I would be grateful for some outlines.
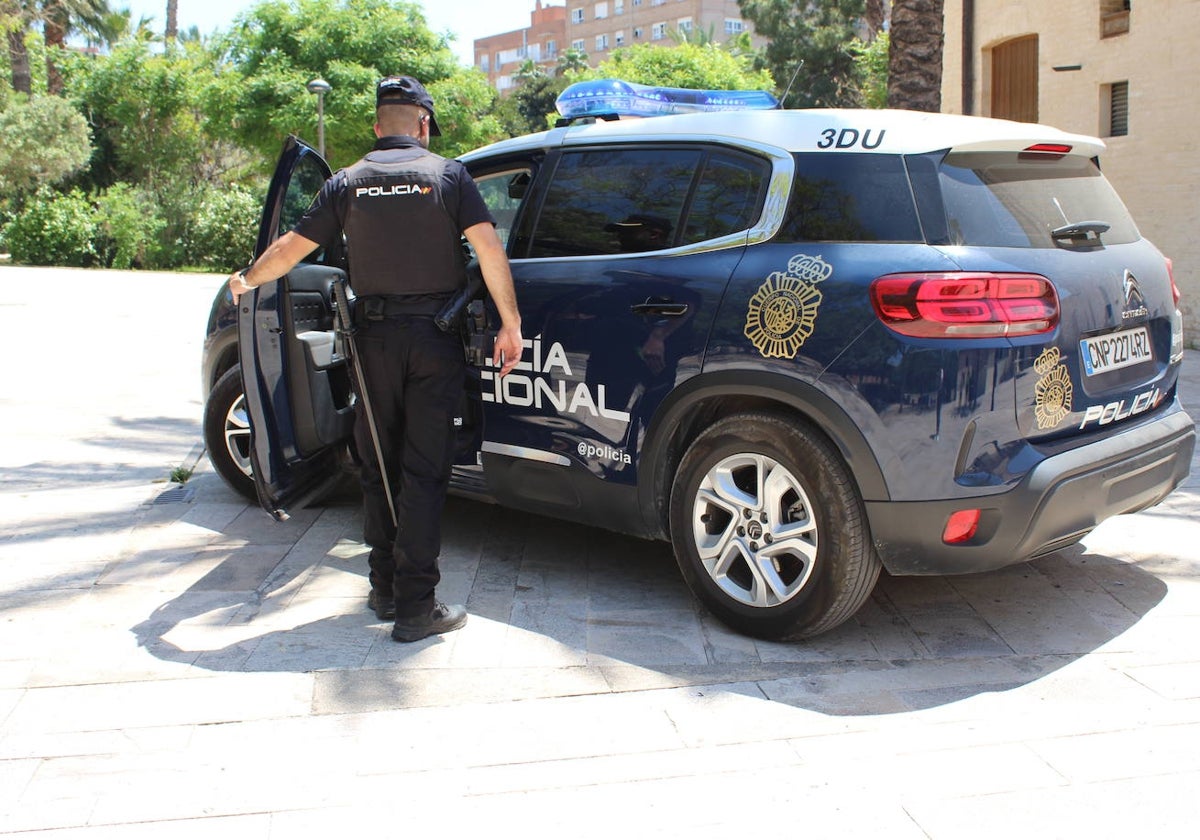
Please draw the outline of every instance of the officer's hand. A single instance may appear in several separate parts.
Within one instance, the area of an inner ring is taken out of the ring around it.
[[[506,375],[515,368],[521,357],[522,351],[522,341],[519,328],[502,326],[497,335],[495,340],[492,361],[494,366],[500,368],[500,376]]]
[[[247,285],[244,277],[241,271],[236,271],[229,276],[228,281],[228,287],[234,303],[236,304],[240,296],[250,291],[252,287]]]

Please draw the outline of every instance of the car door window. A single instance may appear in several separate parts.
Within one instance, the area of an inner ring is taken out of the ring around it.
[[[680,239],[679,224],[687,196],[704,153],[699,149],[609,149],[567,152],[561,158],[546,193],[530,250],[531,257],[555,257],[605,255],[658,250],[675,246]]]
[[[292,229],[299,220],[307,211],[326,180],[325,170],[316,157],[309,153],[300,157],[296,164],[281,204],[278,229],[275,235],[280,236]],[[314,252],[304,262],[322,262],[322,252]]]
[[[474,179],[484,201],[496,222],[496,230],[502,243],[507,247],[517,214],[532,179],[532,170],[526,166],[488,173]]]

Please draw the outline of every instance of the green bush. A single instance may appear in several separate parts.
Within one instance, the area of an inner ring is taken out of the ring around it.
[[[162,251],[160,236],[166,225],[152,199],[132,185],[117,183],[97,197],[95,215],[97,237],[95,248],[101,265],[119,269],[163,267],[158,259]]]
[[[261,197],[242,187],[235,185],[223,188],[210,187],[201,191],[191,216],[186,248],[189,264],[221,272],[228,272],[248,264],[253,254],[262,207]]]
[[[15,263],[37,265],[88,266],[95,264],[97,255],[94,248],[95,224],[92,205],[78,188],[62,194],[43,188],[30,197],[3,230],[4,242]]]

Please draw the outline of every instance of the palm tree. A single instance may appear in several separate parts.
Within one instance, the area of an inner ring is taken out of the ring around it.
[[[110,30],[112,13],[106,0],[41,0],[39,16],[43,24],[43,31],[47,49],[46,59],[47,69],[47,89],[50,94],[57,94],[62,92],[62,76],[55,62],[56,50],[64,50],[67,33],[85,27],[94,32],[105,32],[115,37],[116,33]]]
[[[172,45],[175,40],[178,33],[178,23],[177,19],[178,5],[178,0],[167,0],[166,7],[166,21],[164,33],[164,40],[168,48]]]
[[[3,22],[7,38],[10,62],[11,82],[14,91],[30,95],[32,77],[27,50],[24,39],[33,19],[30,14],[30,3],[23,0],[1,0],[0,5],[0,18]]]
[[[890,33],[891,44],[888,71],[888,106],[938,113],[941,108],[941,84],[944,34],[943,29],[943,14],[944,0],[893,0]]]
[[[44,40],[48,48],[46,58],[48,91],[53,94],[61,93],[62,77],[55,63],[56,49],[65,49],[66,35],[73,31],[85,31],[97,34],[106,39],[117,36],[117,20],[109,9],[107,0],[0,0],[0,15],[6,23],[10,61],[12,86],[14,91],[31,94],[31,75],[25,39],[31,28],[38,23],[42,24]]]
[[[560,76],[573,71],[577,72],[585,70],[589,67],[587,53],[582,50],[574,48],[569,48],[559,55],[556,66],[556,73]]]

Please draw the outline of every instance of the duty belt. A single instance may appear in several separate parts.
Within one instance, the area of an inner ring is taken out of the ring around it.
[[[390,317],[409,315],[433,317],[438,313],[450,298],[450,294],[425,294],[421,295],[375,295],[359,296],[355,303],[355,323],[383,320]]]

